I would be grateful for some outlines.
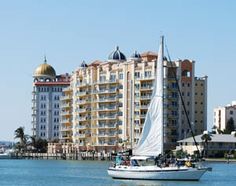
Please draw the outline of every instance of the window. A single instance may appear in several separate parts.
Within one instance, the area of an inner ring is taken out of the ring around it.
[[[99,80],[102,82],[106,81],[106,76],[100,76]]]
[[[233,115],[233,111],[231,109],[230,111],[230,115]]]
[[[136,77],[134,78],[140,78],[140,72],[135,72],[134,76]]]
[[[116,79],[116,75],[115,74],[111,74],[110,76],[110,80],[113,81],[117,80]]]
[[[135,84],[135,89],[138,90],[140,89],[140,84]]]
[[[119,73],[119,79],[123,79],[123,73]]]
[[[151,71],[145,71],[145,77],[151,77]]]

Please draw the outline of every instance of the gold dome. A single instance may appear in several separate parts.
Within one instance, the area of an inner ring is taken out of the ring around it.
[[[56,75],[56,73],[53,67],[46,63],[46,59],[45,58],[45,63],[38,66],[35,71],[34,74],[34,76],[50,76],[55,77]]]

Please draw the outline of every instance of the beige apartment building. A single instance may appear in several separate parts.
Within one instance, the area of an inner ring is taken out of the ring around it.
[[[70,86],[64,89],[61,99],[61,141],[65,143],[72,143],[80,150],[94,150],[99,152],[103,151],[110,152],[133,147],[139,140],[147,111],[152,95],[153,85],[155,78],[155,66],[157,58],[157,54],[152,52],[147,52],[140,54],[136,52],[128,59],[117,47],[109,56],[107,61],[95,61],[89,64],[83,62],[81,66],[71,74],[71,79]],[[165,86],[164,105],[165,110],[164,115],[164,138],[166,150],[175,148],[177,140],[180,140],[190,136],[190,132],[178,92],[178,87],[174,76],[177,77],[180,90],[185,102],[187,112],[190,119],[192,128],[196,134],[201,134],[207,127],[207,77],[199,78],[195,77],[195,62],[188,60],[181,60],[170,62],[165,61],[165,75],[164,82]]]

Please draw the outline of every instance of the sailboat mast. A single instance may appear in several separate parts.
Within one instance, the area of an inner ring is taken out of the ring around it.
[[[165,81],[164,78],[165,80],[164,65],[163,61],[164,51],[164,36],[161,36],[161,56],[157,56],[163,58],[161,59],[162,65],[162,89],[163,89],[162,94],[162,118],[163,118],[162,123],[162,138],[161,151],[163,156],[164,154],[164,131],[165,117],[164,112],[165,114],[164,109],[165,109],[164,104],[165,100],[164,99],[164,93],[165,95],[164,90]]]

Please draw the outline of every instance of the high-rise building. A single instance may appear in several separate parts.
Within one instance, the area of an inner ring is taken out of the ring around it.
[[[62,94],[62,89],[70,85],[70,80],[69,82],[70,76],[67,74],[61,75],[57,75],[53,67],[48,64],[45,57],[44,63],[38,66],[35,71],[33,75],[34,81],[33,81],[32,104],[32,115],[33,135],[39,138],[50,140],[59,139],[60,129],[60,97]]]
[[[129,59],[117,48],[109,56],[107,61],[95,61],[88,65],[83,61],[81,67],[74,71],[71,77],[70,88],[63,89],[64,94],[67,99],[69,113],[67,115],[67,125],[62,124],[62,132],[65,138],[61,137],[65,143],[71,134],[72,137],[71,141],[79,146],[80,150],[91,148],[96,151],[100,151],[104,150],[109,151],[116,150],[125,146],[130,147],[135,145],[140,138],[148,107],[152,96],[153,84],[156,74],[156,66],[157,54],[150,52],[146,52],[140,55],[136,51]],[[165,58],[164,65],[165,69],[164,88],[164,107],[165,111],[164,136],[165,145],[166,149],[174,148],[177,140],[190,136],[189,126],[182,105],[179,95],[176,79],[177,79],[180,91],[184,99],[186,110],[191,122],[191,126],[195,134],[199,134],[206,130],[207,82],[207,78],[195,78],[195,62],[188,60],[168,62]],[[201,84],[203,84],[202,88],[197,87]]]
[[[213,123],[219,130],[224,131],[226,129],[226,125],[227,123],[230,119],[231,118],[233,119],[235,127],[236,127],[236,123],[235,125],[236,119],[236,101],[234,101],[230,104],[222,107],[218,107],[214,109]]]

